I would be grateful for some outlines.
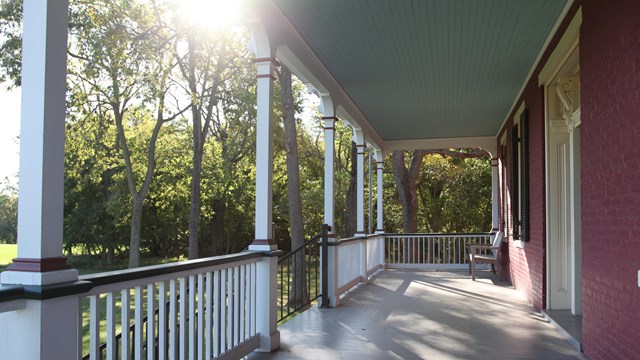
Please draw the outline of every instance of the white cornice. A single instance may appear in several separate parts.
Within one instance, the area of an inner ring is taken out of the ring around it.
[[[448,138],[426,139],[408,140],[386,141],[384,149],[387,153],[394,150],[421,150],[459,148],[481,148],[487,151],[494,157],[497,155],[497,141],[495,137],[491,136],[485,137],[470,137]]]

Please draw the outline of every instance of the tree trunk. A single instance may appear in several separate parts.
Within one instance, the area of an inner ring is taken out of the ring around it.
[[[417,227],[418,199],[417,192],[417,179],[424,154],[422,151],[414,151],[412,157],[410,169],[406,169],[404,151],[394,151],[393,156],[393,169],[394,179],[399,195],[403,210],[403,227],[404,233],[417,233]],[[412,262],[417,262],[420,257],[418,243],[413,240],[410,244],[408,239],[406,239],[403,250],[405,254],[409,254],[408,259]],[[429,262],[432,262],[432,251],[429,250],[428,254]]]
[[[421,151],[414,151],[412,158],[411,168],[407,169],[405,164],[404,151],[394,151],[393,156],[393,172],[394,178],[400,199],[403,211],[403,231],[406,233],[417,233],[417,212],[418,208],[417,187],[417,177],[420,167],[422,159]]]
[[[131,222],[130,239],[129,266],[129,268],[135,268],[140,266],[141,225],[142,221],[142,209],[143,201],[144,197],[133,195],[132,214]]]
[[[212,234],[210,248],[210,256],[218,256],[217,247],[219,243],[224,243],[224,230],[225,202],[220,199],[214,199],[212,203],[214,212],[212,219]]]
[[[202,131],[202,110],[197,99],[198,92],[195,71],[195,41],[190,38],[188,42],[188,77],[188,82],[191,98],[191,109],[193,125],[192,131],[193,139],[192,173],[191,186],[191,194],[188,249],[188,259],[194,259],[199,257],[199,246],[198,235],[200,216],[201,198],[200,194],[201,182],[201,173],[204,143],[206,133]]]
[[[304,227],[302,213],[302,201],[300,191],[300,182],[297,138],[294,103],[292,91],[292,84],[291,71],[282,64],[280,76],[283,111],[282,111],[285,133],[286,148],[287,182],[288,197],[291,239],[291,246],[292,250],[297,248],[305,243],[304,234]],[[294,263],[293,284],[289,297],[289,301],[295,309],[306,304],[309,297],[308,290],[306,286],[305,259],[304,252],[300,252],[292,258]]]
[[[345,231],[344,237],[349,237],[354,236],[357,230],[357,196],[356,192],[357,182],[357,150],[355,142],[352,142],[350,170],[349,172],[350,178],[348,190],[346,196],[346,208]]]
[[[199,248],[198,233],[200,220],[201,200],[201,177],[203,153],[203,147],[198,136],[195,134],[200,132],[199,128],[197,129],[194,120],[194,144],[193,163],[191,185],[191,198],[190,209],[189,232],[188,255],[188,259],[194,259],[199,257]]]

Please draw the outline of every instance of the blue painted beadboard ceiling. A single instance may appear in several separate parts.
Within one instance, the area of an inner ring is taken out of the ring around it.
[[[384,140],[421,139],[496,135],[545,42],[566,5],[565,0],[273,0]]]

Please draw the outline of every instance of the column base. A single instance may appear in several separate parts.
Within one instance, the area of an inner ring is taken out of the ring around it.
[[[383,234],[386,232],[382,229],[377,229],[375,233],[378,234]]]
[[[354,237],[365,237],[368,235],[364,232],[356,232],[354,235]]]
[[[260,347],[255,351],[260,352],[272,352],[280,347],[280,333],[278,329],[267,336],[260,334]]]
[[[250,246],[249,244],[248,250],[253,251],[272,251],[277,250],[277,245],[269,241],[271,240],[255,240]]]
[[[46,285],[69,282],[78,280],[78,271],[75,269],[67,269],[63,270],[42,272],[18,271],[7,270],[0,274],[0,283],[6,285]]]

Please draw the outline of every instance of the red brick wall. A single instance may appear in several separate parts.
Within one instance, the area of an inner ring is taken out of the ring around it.
[[[640,267],[640,1],[632,0],[618,1],[583,0],[583,21],[580,40],[581,89],[582,210],[583,242],[583,337],[585,354],[592,359],[638,359],[640,355],[640,290],[636,273]]]
[[[543,54],[538,66],[533,73],[510,118],[513,119],[523,100],[529,112],[529,190],[530,202],[529,209],[530,213],[529,240],[526,244],[524,249],[516,247],[511,237],[502,252],[503,259],[502,268],[507,278],[518,291],[525,295],[536,310],[542,310],[546,305],[546,280],[545,276],[546,260],[545,187],[545,145],[544,88],[537,85],[539,73],[565,31],[569,23],[576,13],[580,5],[580,0],[577,0],[572,6],[547,48]],[[504,132],[509,130],[512,124],[510,119],[501,131],[500,138]],[[508,208],[500,211],[510,211]]]
[[[503,270],[507,274],[507,278],[517,290],[524,294],[537,310],[541,310],[544,306],[545,288],[544,272],[545,266],[545,186],[544,129],[544,101],[543,88],[537,85],[537,75],[529,82],[521,98],[529,112],[529,155],[530,237],[524,248],[516,247],[511,237],[503,249]],[[509,123],[507,127],[513,126]]]

